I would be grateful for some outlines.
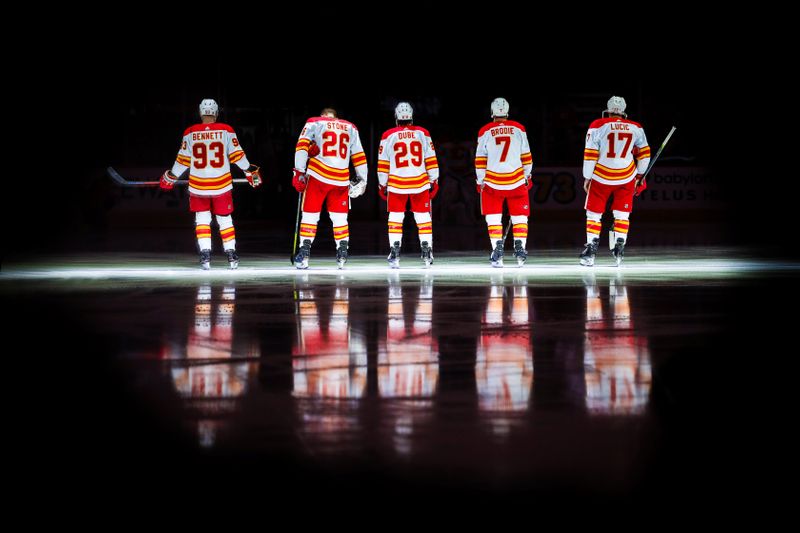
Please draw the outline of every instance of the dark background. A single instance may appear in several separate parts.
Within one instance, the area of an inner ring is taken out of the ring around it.
[[[380,133],[393,125],[393,106],[406,99],[415,106],[415,122],[429,129],[436,145],[474,140],[478,129],[489,120],[489,102],[502,94],[511,103],[511,118],[526,124],[532,145],[535,167],[581,165],[584,133],[590,121],[598,117],[612,93],[627,98],[629,117],[643,124],[654,152],[672,124],[679,128],[663,156],[662,165],[705,166],[722,180],[723,208],[690,214],[715,229],[712,237],[697,240],[702,243],[759,246],[759,254],[793,254],[783,239],[786,196],[774,187],[773,169],[746,161],[752,150],[741,149],[747,138],[738,132],[740,117],[749,101],[741,98],[742,82],[730,83],[735,71],[713,64],[708,57],[688,51],[666,57],[662,66],[654,56],[647,68],[635,69],[636,57],[626,59],[632,67],[612,68],[582,64],[562,51],[557,60],[540,51],[517,55],[511,61],[472,62],[469,54],[434,53],[430,60],[391,66],[391,62],[362,60],[321,61],[298,49],[301,59],[277,52],[273,40],[262,56],[251,47],[231,54],[205,54],[194,60],[191,51],[153,53],[151,44],[139,53],[126,50],[114,62],[84,61],[72,66],[71,77],[80,83],[66,83],[62,104],[74,112],[53,145],[53,162],[46,179],[32,187],[29,180],[12,180],[11,189],[26,199],[11,206],[11,214],[25,220],[24,235],[11,250],[46,252],[121,250],[143,238],[109,227],[107,216],[117,193],[104,171],[107,166],[165,169],[173,163],[183,129],[197,121],[197,105],[202,98],[213,97],[221,106],[220,120],[231,124],[239,134],[250,160],[262,166],[267,183],[258,190],[237,187],[234,218],[244,239],[262,230],[270,232],[267,247],[249,246],[254,253],[282,252],[292,237],[297,195],[290,185],[295,141],[304,121],[329,105],[359,127],[370,166],[370,186],[351,216],[355,234],[382,234],[385,211],[376,191],[375,156]],[[161,228],[185,232],[192,222],[188,209],[168,216],[159,212],[144,215],[142,224],[151,235]],[[761,199],[774,222],[766,232],[761,224],[752,222],[754,197]],[[669,234],[674,223],[688,220],[680,212],[654,216],[661,231]],[[535,213],[530,225],[546,224],[566,214]],[[476,216],[476,241],[471,249],[483,249],[482,222]],[[447,216],[434,209],[434,221],[441,226]],[[194,251],[189,237],[176,251]],[[579,209],[569,221],[579,225],[584,213]],[[573,239],[579,248],[582,237],[579,231]],[[721,71],[708,73],[712,64]]]

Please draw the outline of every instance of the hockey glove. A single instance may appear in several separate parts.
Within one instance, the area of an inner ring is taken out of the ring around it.
[[[388,201],[388,193],[387,186],[383,185],[379,185],[378,190],[380,198],[385,201]]]
[[[350,198],[355,198],[361,196],[365,192],[366,188],[366,183],[367,185],[366,179],[359,179],[358,181],[354,182],[351,181],[349,188],[349,194]]]
[[[161,177],[159,185],[161,189],[166,190],[171,190],[178,179],[172,174],[170,170],[166,170]]]
[[[307,178],[305,174],[301,171],[297,169],[293,169],[294,174],[292,180],[292,184],[296,190],[300,193],[304,192],[307,186]]]
[[[647,185],[643,175],[637,175],[634,191],[634,196],[638,197],[643,191],[647,189]]]
[[[527,175],[525,185],[526,183],[526,189],[529,190],[533,187],[533,183],[532,176],[528,176]]]
[[[319,155],[320,151],[319,147],[316,143],[312,141],[309,146],[308,151],[309,158],[310,157],[315,157]]]
[[[260,171],[260,167],[251,164],[250,166],[244,173],[250,185],[254,188],[259,187],[262,183],[262,177]]]
[[[435,181],[431,182],[430,197],[432,200],[438,193],[439,189],[438,180],[433,180]]]

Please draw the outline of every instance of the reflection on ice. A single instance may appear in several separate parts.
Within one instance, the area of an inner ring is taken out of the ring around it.
[[[489,422],[494,433],[501,436],[508,433],[513,419],[510,415],[522,413],[528,409],[533,379],[533,361],[528,294],[528,287],[522,281],[510,286],[503,285],[501,280],[493,279],[482,322],[481,334],[476,359],[476,377],[479,407]]]
[[[409,455],[412,451],[412,438],[415,427],[429,419],[432,406],[432,398],[436,391],[439,375],[437,342],[432,335],[432,281],[428,278],[422,280],[418,288],[413,285],[401,286],[398,273],[391,273],[389,277],[386,328],[386,335],[379,339],[378,354],[378,391],[381,398],[398,399],[386,406],[386,421],[392,425],[394,450],[401,455]]]
[[[584,367],[586,391],[585,403],[590,412],[598,414],[640,414],[647,404],[651,385],[650,355],[647,338],[635,333],[627,289],[621,276],[609,280],[609,305],[605,306],[594,275],[590,273],[583,276],[586,292],[586,329],[584,347]]]
[[[213,291],[211,285],[202,285],[198,287],[194,310],[194,319],[186,337],[185,345],[180,343],[168,343],[162,354],[171,361],[170,374],[174,387],[190,408],[197,414],[196,427],[199,443],[205,447],[213,446],[219,430],[226,424],[228,416],[236,410],[236,400],[246,392],[250,377],[256,373],[257,363],[251,361],[233,362],[233,317],[235,309],[235,286],[218,287]],[[246,358],[258,358],[258,346],[251,342],[241,354]]]

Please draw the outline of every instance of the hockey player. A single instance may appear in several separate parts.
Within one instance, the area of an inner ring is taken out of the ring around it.
[[[202,269],[210,269],[212,212],[216,217],[225,252],[231,269],[238,268],[239,258],[236,251],[235,231],[231,215],[233,210],[231,164],[235,164],[241,168],[251,186],[258,187],[262,181],[259,167],[250,164],[232,128],[228,125],[216,121],[218,114],[218,104],[212,99],[204,99],[198,108],[202,123],[186,128],[176,160],[171,170],[165,171],[160,180],[160,188],[167,190],[172,189],[179,176],[188,169],[189,177],[190,210],[195,213],[196,233]]]
[[[629,226],[629,219],[638,182],[644,174],[650,161],[651,152],[641,125],[626,118],[626,103],[623,97],[613,96],[607,101],[607,110],[603,112],[603,118],[596,120],[590,124],[586,137],[583,168],[584,186],[587,196],[585,203],[586,215],[586,245],[580,256],[580,265],[593,266],[599,243],[602,215],[609,197],[613,197],[611,208],[614,216],[613,230],[609,232],[609,246],[618,266],[622,262]]]
[[[532,186],[531,174],[532,166],[532,158],[525,128],[520,123],[508,120],[509,104],[504,98],[496,98],[491,104],[492,121],[479,131],[475,162],[478,192],[481,197],[481,207],[486,219],[492,251],[490,261],[493,267],[503,267],[503,239],[502,216],[503,202],[506,201],[513,226],[514,244],[514,254],[517,260],[518,266],[522,266],[527,258],[526,246],[530,208],[528,192]]]
[[[351,123],[337,118],[336,111],[330,108],[322,109],[321,116],[310,118],[303,127],[296,146],[293,185],[297,191],[304,194],[302,204],[302,217],[300,227],[301,246],[295,258],[295,266],[299,269],[307,269],[311,245],[315,237],[323,203],[326,204],[333,227],[338,268],[342,268],[347,261],[349,236],[348,219],[349,199],[363,195],[367,184],[367,163],[357,128]],[[349,163],[351,159],[358,179],[354,182],[350,181]],[[319,153],[313,157],[308,154],[314,143],[319,147]]]
[[[388,229],[390,252],[387,260],[392,268],[399,268],[399,257],[402,239],[402,230],[406,207],[409,201],[417,224],[421,250],[421,256],[426,268],[433,262],[432,247],[432,223],[430,201],[438,193],[438,165],[432,141],[427,130],[421,127],[413,125],[413,108],[408,102],[400,102],[395,108],[396,127],[388,130],[382,135],[378,157],[379,194],[388,204]]]

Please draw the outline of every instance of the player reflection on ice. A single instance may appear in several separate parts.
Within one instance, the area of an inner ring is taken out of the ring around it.
[[[252,360],[258,357],[258,345],[254,342],[248,343],[241,354],[246,361],[234,362],[233,321],[236,294],[234,286],[219,287],[212,289],[211,285],[202,285],[198,287],[194,310],[194,319],[187,336],[185,346],[178,343],[167,344],[164,356],[171,361],[170,376],[176,390],[184,400],[194,424],[200,446],[213,447],[219,433],[230,421],[230,417],[237,409],[236,400],[247,391],[249,379],[257,373],[257,364]]]
[[[533,379],[533,357],[530,326],[531,320],[527,286],[522,278],[509,287],[503,284],[502,276],[493,276],[489,296],[482,319],[481,334],[478,345],[475,371],[478,393],[479,409],[496,436],[503,437],[507,435],[516,418],[528,409]]]
[[[359,430],[358,402],[365,394],[367,382],[367,351],[363,336],[351,330],[349,316],[349,289],[341,279],[335,287],[325,286],[311,287],[306,274],[300,281],[294,295],[296,308],[296,336],[292,351],[293,383],[293,396],[296,397],[302,431],[320,445],[331,444],[339,450],[352,446],[358,449],[359,443],[355,433]]]
[[[378,390],[381,398],[391,400],[384,403],[384,422],[391,425],[389,432],[392,436],[394,450],[400,455],[406,456],[412,453],[414,430],[419,426],[431,421],[432,399],[437,389],[439,374],[437,341],[432,336],[432,302],[433,286],[430,275],[421,280],[418,287],[413,284],[401,284],[399,272],[391,272],[388,279],[388,292],[386,334],[379,338],[378,353]]]
[[[584,348],[585,404],[591,414],[616,415],[628,415],[641,414],[648,402],[651,385],[651,373],[650,356],[647,338],[635,333],[628,293],[621,273],[609,280],[609,297],[607,307],[605,307],[594,273],[584,273],[584,282],[586,293],[586,318]]]

